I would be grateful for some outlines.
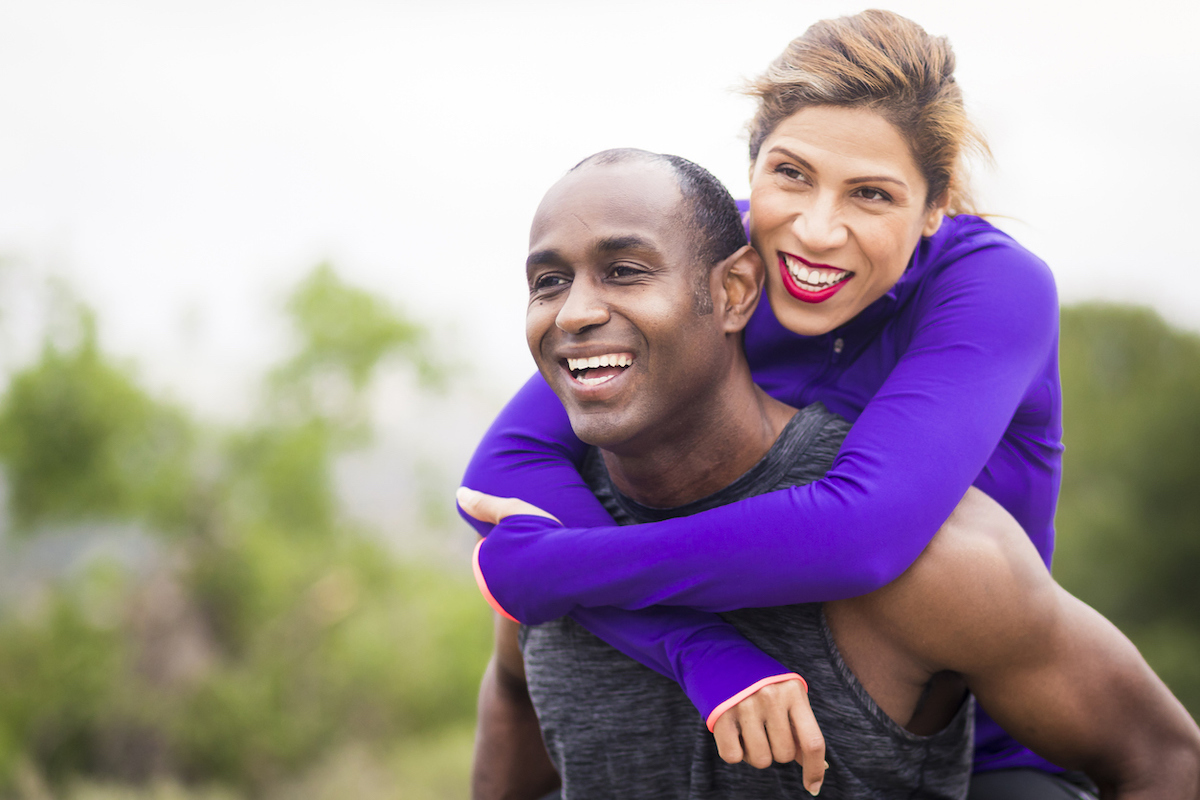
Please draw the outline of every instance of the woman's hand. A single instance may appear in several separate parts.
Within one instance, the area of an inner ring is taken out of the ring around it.
[[[456,499],[460,507],[465,513],[478,520],[496,525],[506,517],[517,515],[530,515],[546,517],[560,523],[558,519],[551,514],[518,498],[501,498],[461,486],[456,493]]]
[[[713,731],[721,758],[728,763],[744,762],[762,770],[775,762],[786,763],[794,760],[802,765],[805,788],[815,797],[822,785],[826,767],[824,738],[810,708],[806,691],[799,680],[790,680],[767,685],[723,713],[716,722]]]
[[[806,789],[815,796],[822,784],[826,767],[824,738],[811,710],[803,684],[796,679],[767,685],[727,710],[718,718],[713,730],[720,756],[729,764],[744,761],[761,770],[775,762],[786,763],[794,760],[802,765]],[[461,486],[456,493],[457,502],[465,513],[484,522],[497,524],[508,516],[521,515],[541,516],[559,522],[553,515],[518,498],[501,498]]]

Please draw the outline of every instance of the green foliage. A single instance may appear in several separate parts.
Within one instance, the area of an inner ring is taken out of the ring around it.
[[[425,334],[420,327],[404,319],[377,297],[366,291],[349,286],[340,280],[328,264],[322,264],[292,294],[287,305],[292,320],[305,343],[303,350],[282,370],[281,375],[308,375],[327,367],[347,374],[357,390],[364,388],[379,359],[398,349],[432,372],[433,365],[420,348]]]
[[[361,437],[365,411],[362,402],[362,393],[379,362],[390,354],[405,358],[427,385],[437,385],[443,373],[428,353],[425,331],[374,295],[343,283],[328,265],[321,265],[292,292],[286,307],[302,343],[297,353],[270,376],[273,387],[272,414],[276,419],[299,420],[318,418],[334,423],[332,431],[353,440]]]
[[[336,505],[329,473],[331,459],[336,453],[329,424],[317,417],[289,425],[270,424],[233,434],[228,443],[227,478],[230,508],[252,518],[273,520],[287,526],[293,535],[321,535],[334,529]]]
[[[17,528],[23,530],[38,521],[143,517],[164,528],[176,527],[185,515],[192,430],[180,412],[153,400],[134,384],[128,373],[107,361],[99,354],[90,318],[85,316],[81,341],[64,351],[47,341],[39,364],[14,376],[0,409],[0,456],[6,465],[11,497],[9,507]]]
[[[113,632],[96,630],[83,616],[78,606],[64,599],[54,598],[49,609],[36,622],[6,626],[0,638],[0,749],[0,768],[10,772],[23,752],[31,751],[41,759],[48,773],[83,766],[97,731],[90,723],[105,713],[121,648]]]
[[[170,533],[154,573],[138,576],[103,568],[44,587],[43,606],[25,614],[0,607],[0,797],[18,784],[48,780],[56,792],[151,780],[155,796],[181,796],[178,781],[204,783],[220,796],[263,796],[278,792],[330,754],[362,746],[386,763],[389,750],[418,739],[452,742],[458,754],[490,643],[490,614],[465,573],[398,561],[371,533],[343,519],[331,481],[332,462],[340,453],[368,439],[365,393],[380,362],[395,354],[427,376],[437,373],[421,328],[322,265],[302,283],[287,305],[298,335],[297,354],[273,374],[266,404],[257,420],[228,432],[207,431],[148,395],[99,351],[90,321],[75,347],[46,346],[37,364],[15,375],[0,407],[0,444],[14,517],[33,536],[44,523],[133,520]],[[450,781],[461,789],[465,763],[458,759]],[[81,796],[101,796],[105,789],[80,789]]]
[[[486,608],[481,608],[468,584],[437,572],[395,566],[376,545],[364,539],[343,540],[334,552],[303,542],[298,546],[281,531],[260,529],[245,543],[223,548],[202,561],[205,570],[197,575],[202,601],[210,599],[212,587],[206,576],[236,573],[244,576],[239,588],[259,602],[225,612],[243,623],[229,644],[238,653],[209,678],[178,714],[178,748],[189,773],[224,779],[236,785],[261,786],[301,768],[319,753],[347,737],[376,742],[426,734],[448,723],[472,718],[474,691],[489,644]]]
[[[1064,390],[1065,469],[1057,523],[1059,535],[1054,572],[1064,586],[1096,608],[1125,631],[1194,715],[1200,714],[1200,597],[1195,587],[1200,562],[1200,450],[1200,336],[1172,329],[1149,309],[1091,304],[1065,309],[1062,316],[1061,367]]]

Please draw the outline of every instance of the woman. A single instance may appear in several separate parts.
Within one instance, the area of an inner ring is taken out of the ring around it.
[[[568,613],[619,649],[680,681],[713,727],[721,714],[770,681],[786,679],[786,669],[721,630],[705,611],[839,599],[872,591],[897,577],[919,554],[969,486],[976,485],[1014,514],[1049,563],[1061,462],[1060,392],[1057,371],[1057,302],[1052,278],[1042,262],[967,210],[960,163],[964,149],[981,144],[964,113],[948,42],[889,12],[873,11],[816,24],[792,44],[752,87],[760,106],[750,125],[750,238],[768,266],[770,307],[761,306],[746,334],[746,348],[757,381],[775,397],[798,407],[818,400],[855,423],[826,479],[684,519],[631,528],[614,528],[575,470],[586,449],[574,438],[558,401],[537,376],[522,389],[491,428],[467,472],[464,484],[493,494],[518,496],[574,527],[564,529],[527,517],[499,524],[478,551],[477,570],[499,602],[526,622]],[[1064,796],[1056,768],[1021,747],[981,714],[976,770],[1008,769],[973,786],[973,796]],[[1015,776],[1041,785],[985,795],[986,783]],[[687,652],[674,644],[694,637],[663,635],[682,628],[720,644]],[[753,574],[752,585],[726,578]]]

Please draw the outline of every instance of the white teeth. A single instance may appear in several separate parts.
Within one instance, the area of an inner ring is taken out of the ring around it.
[[[584,358],[566,358],[568,370],[573,371],[578,371],[608,367],[626,367],[633,363],[633,355],[626,353],[612,353],[603,355]]]
[[[594,378],[588,377],[580,377],[576,379],[581,383],[590,386],[598,385],[606,382],[612,379],[615,375],[610,374],[603,376]]]
[[[789,256],[784,255],[784,260],[792,277],[796,282],[817,290],[836,284],[850,277],[852,273],[841,270],[822,270],[815,268],[810,269]]]

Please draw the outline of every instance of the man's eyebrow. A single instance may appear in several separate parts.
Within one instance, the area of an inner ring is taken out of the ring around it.
[[[596,245],[596,250],[601,253],[610,253],[629,250],[649,250],[656,251],[657,247],[649,240],[637,235],[628,235],[602,238]]]
[[[635,234],[619,236],[606,237],[598,241],[594,247],[595,251],[601,254],[608,255],[614,253],[635,250],[657,252],[658,248],[650,240]],[[527,273],[537,267],[544,266],[563,266],[567,265],[567,260],[558,250],[551,248],[531,252],[526,259],[526,267]]]
[[[854,184],[878,182],[886,182],[896,184],[907,189],[908,185],[903,181],[895,177],[884,175],[877,175],[875,176],[864,176],[848,179],[848,183]],[[819,173],[809,162],[800,156],[785,148],[780,146],[772,147],[771,152],[776,152],[782,154],[798,163],[807,170],[814,174]]]
[[[557,266],[565,264],[565,260],[557,250],[551,249],[544,249],[529,254],[526,261],[526,267],[528,271],[535,267],[549,265]]]

